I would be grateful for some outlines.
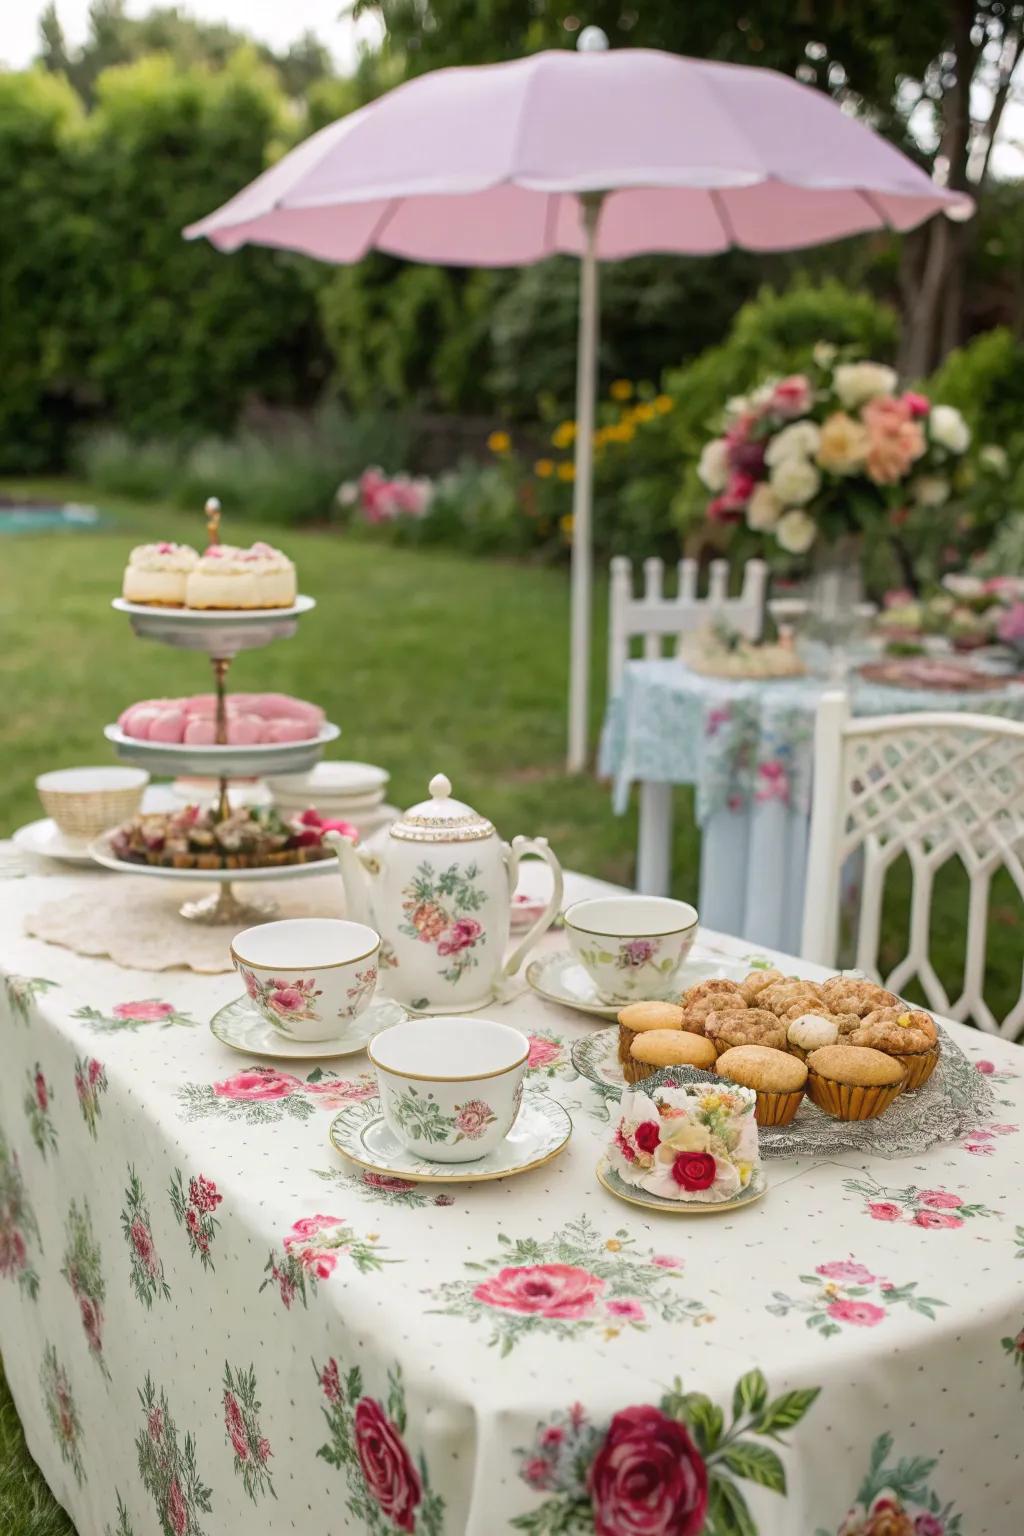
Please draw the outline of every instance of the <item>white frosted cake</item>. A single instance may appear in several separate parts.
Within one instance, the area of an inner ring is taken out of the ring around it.
[[[167,541],[139,546],[132,550],[123,578],[122,594],[125,600],[135,603],[159,606],[183,606],[186,600],[186,588],[189,575],[199,564],[199,555],[192,547]]]
[[[754,1115],[757,1094],[751,1089],[732,1085],[720,1087],[695,1084],[624,1090],[620,1103],[620,1117],[608,1150],[608,1163],[623,1181],[662,1198],[705,1205],[733,1199],[749,1185],[759,1165],[758,1133]]]
[[[280,551],[265,543],[257,542],[248,549],[214,543],[205,552],[188,577],[185,601],[189,608],[225,610],[253,610],[292,607],[296,597],[296,572],[292,561]]]

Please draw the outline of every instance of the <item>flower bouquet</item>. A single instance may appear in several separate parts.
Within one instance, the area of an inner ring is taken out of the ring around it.
[[[706,516],[717,523],[742,523],[789,554],[803,555],[818,541],[836,543],[844,536],[901,526],[915,509],[938,509],[952,496],[954,474],[970,444],[970,431],[960,412],[915,392],[898,390],[895,370],[873,361],[836,361],[836,349],[820,344],[811,370],[762,384],[750,394],[727,402],[723,432],[704,446],[696,473],[712,496]]]
[[[609,1164],[622,1180],[663,1198],[706,1203],[729,1200],[748,1187],[758,1163],[758,1135],[754,1115],[757,1094],[745,1087],[671,1086],[665,1084],[646,1092],[641,1088],[624,1091],[620,1100],[621,1116],[608,1151]]]

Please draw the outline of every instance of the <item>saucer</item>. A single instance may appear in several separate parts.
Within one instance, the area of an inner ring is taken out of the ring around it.
[[[573,1124],[567,1111],[545,1092],[527,1088],[518,1118],[507,1137],[494,1151],[472,1163],[439,1163],[422,1159],[404,1148],[386,1125],[377,1096],[344,1108],[331,1124],[329,1135],[332,1146],[353,1162],[376,1173],[411,1181],[456,1184],[491,1181],[535,1169],[555,1157],[569,1141]]]
[[[767,1192],[767,1185],[761,1172],[756,1169],[747,1188],[731,1200],[705,1204],[675,1200],[654,1194],[624,1181],[603,1156],[597,1166],[597,1179],[606,1190],[627,1203],[649,1209],[684,1216],[723,1214],[744,1207],[755,1202]]]
[[[12,835],[12,841],[20,848],[31,853],[73,864],[91,866],[93,861],[89,852],[89,839],[68,838],[51,818],[44,818],[18,828]]]
[[[601,1000],[595,984],[585,969],[568,950],[559,950],[530,961],[526,971],[527,982],[541,996],[547,1000],[604,1018],[615,1019],[618,1012],[625,1004],[606,1004]],[[683,991],[701,981],[714,978],[742,981],[751,969],[749,962],[710,957],[704,958],[688,958],[677,972],[678,992]]]
[[[383,998],[375,1000],[337,1038],[309,1041],[286,1037],[267,1022],[247,997],[243,996],[219,1010],[210,1021],[210,1028],[215,1037],[224,1044],[247,1055],[296,1060],[313,1060],[350,1055],[363,1051],[371,1038],[383,1029],[405,1021],[408,1017],[406,1010],[396,1002]]]

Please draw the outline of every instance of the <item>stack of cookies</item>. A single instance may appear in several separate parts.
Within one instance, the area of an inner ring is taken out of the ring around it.
[[[819,984],[766,968],[751,972],[742,982],[714,978],[691,987],[678,1002],[635,1002],[619,1012],[619,1060],[627,1082],[633,1085],[660,1068],[685,1065],[715,1070],[722,1076],[757,1093],[756,1119],[760,1125],[786,1125],[795,1117],[805,1093],[823,1111],[840,1119],[863,1120],[882,1114],[902,1091],[921,1088],[936,1067],[939,1051],[937,1031],[930,1014],[906,1006],[898,997],[872,981],[839,975]]]

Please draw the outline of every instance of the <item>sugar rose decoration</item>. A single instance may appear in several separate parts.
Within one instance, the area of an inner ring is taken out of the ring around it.
[[[621,1179],[661,1197],[709,1203],[733,1198],[750,1185],[758,1159],[757,1130],[754,1115],[756,1096],[750,1089],[660,1086],[649,1093],[641,1089],[623,1092],[620,1103],[621,1116],[608,1151],[609,1164]]]
[[[604,1424],[594,1422],[580,1403],[537,1425],[532,1444],[517,1449],[520,1478],[534,1497],[530,1507],[510,1520],[511,1528],[538,1536],[575,1536],[589,1530],[601,1536],[752,1536],[756,1528],[741,1484],[745,1479],[784,1497],[786,1490],[783,1432],[796,1426],[814,1404],[820,1388],[795,1389],[771,1399],[766,1378],[756,1369],[738,1379],[728,1413],[705,1394],[685,1390],[677,1379],[657,1403],[626,1406]]]

